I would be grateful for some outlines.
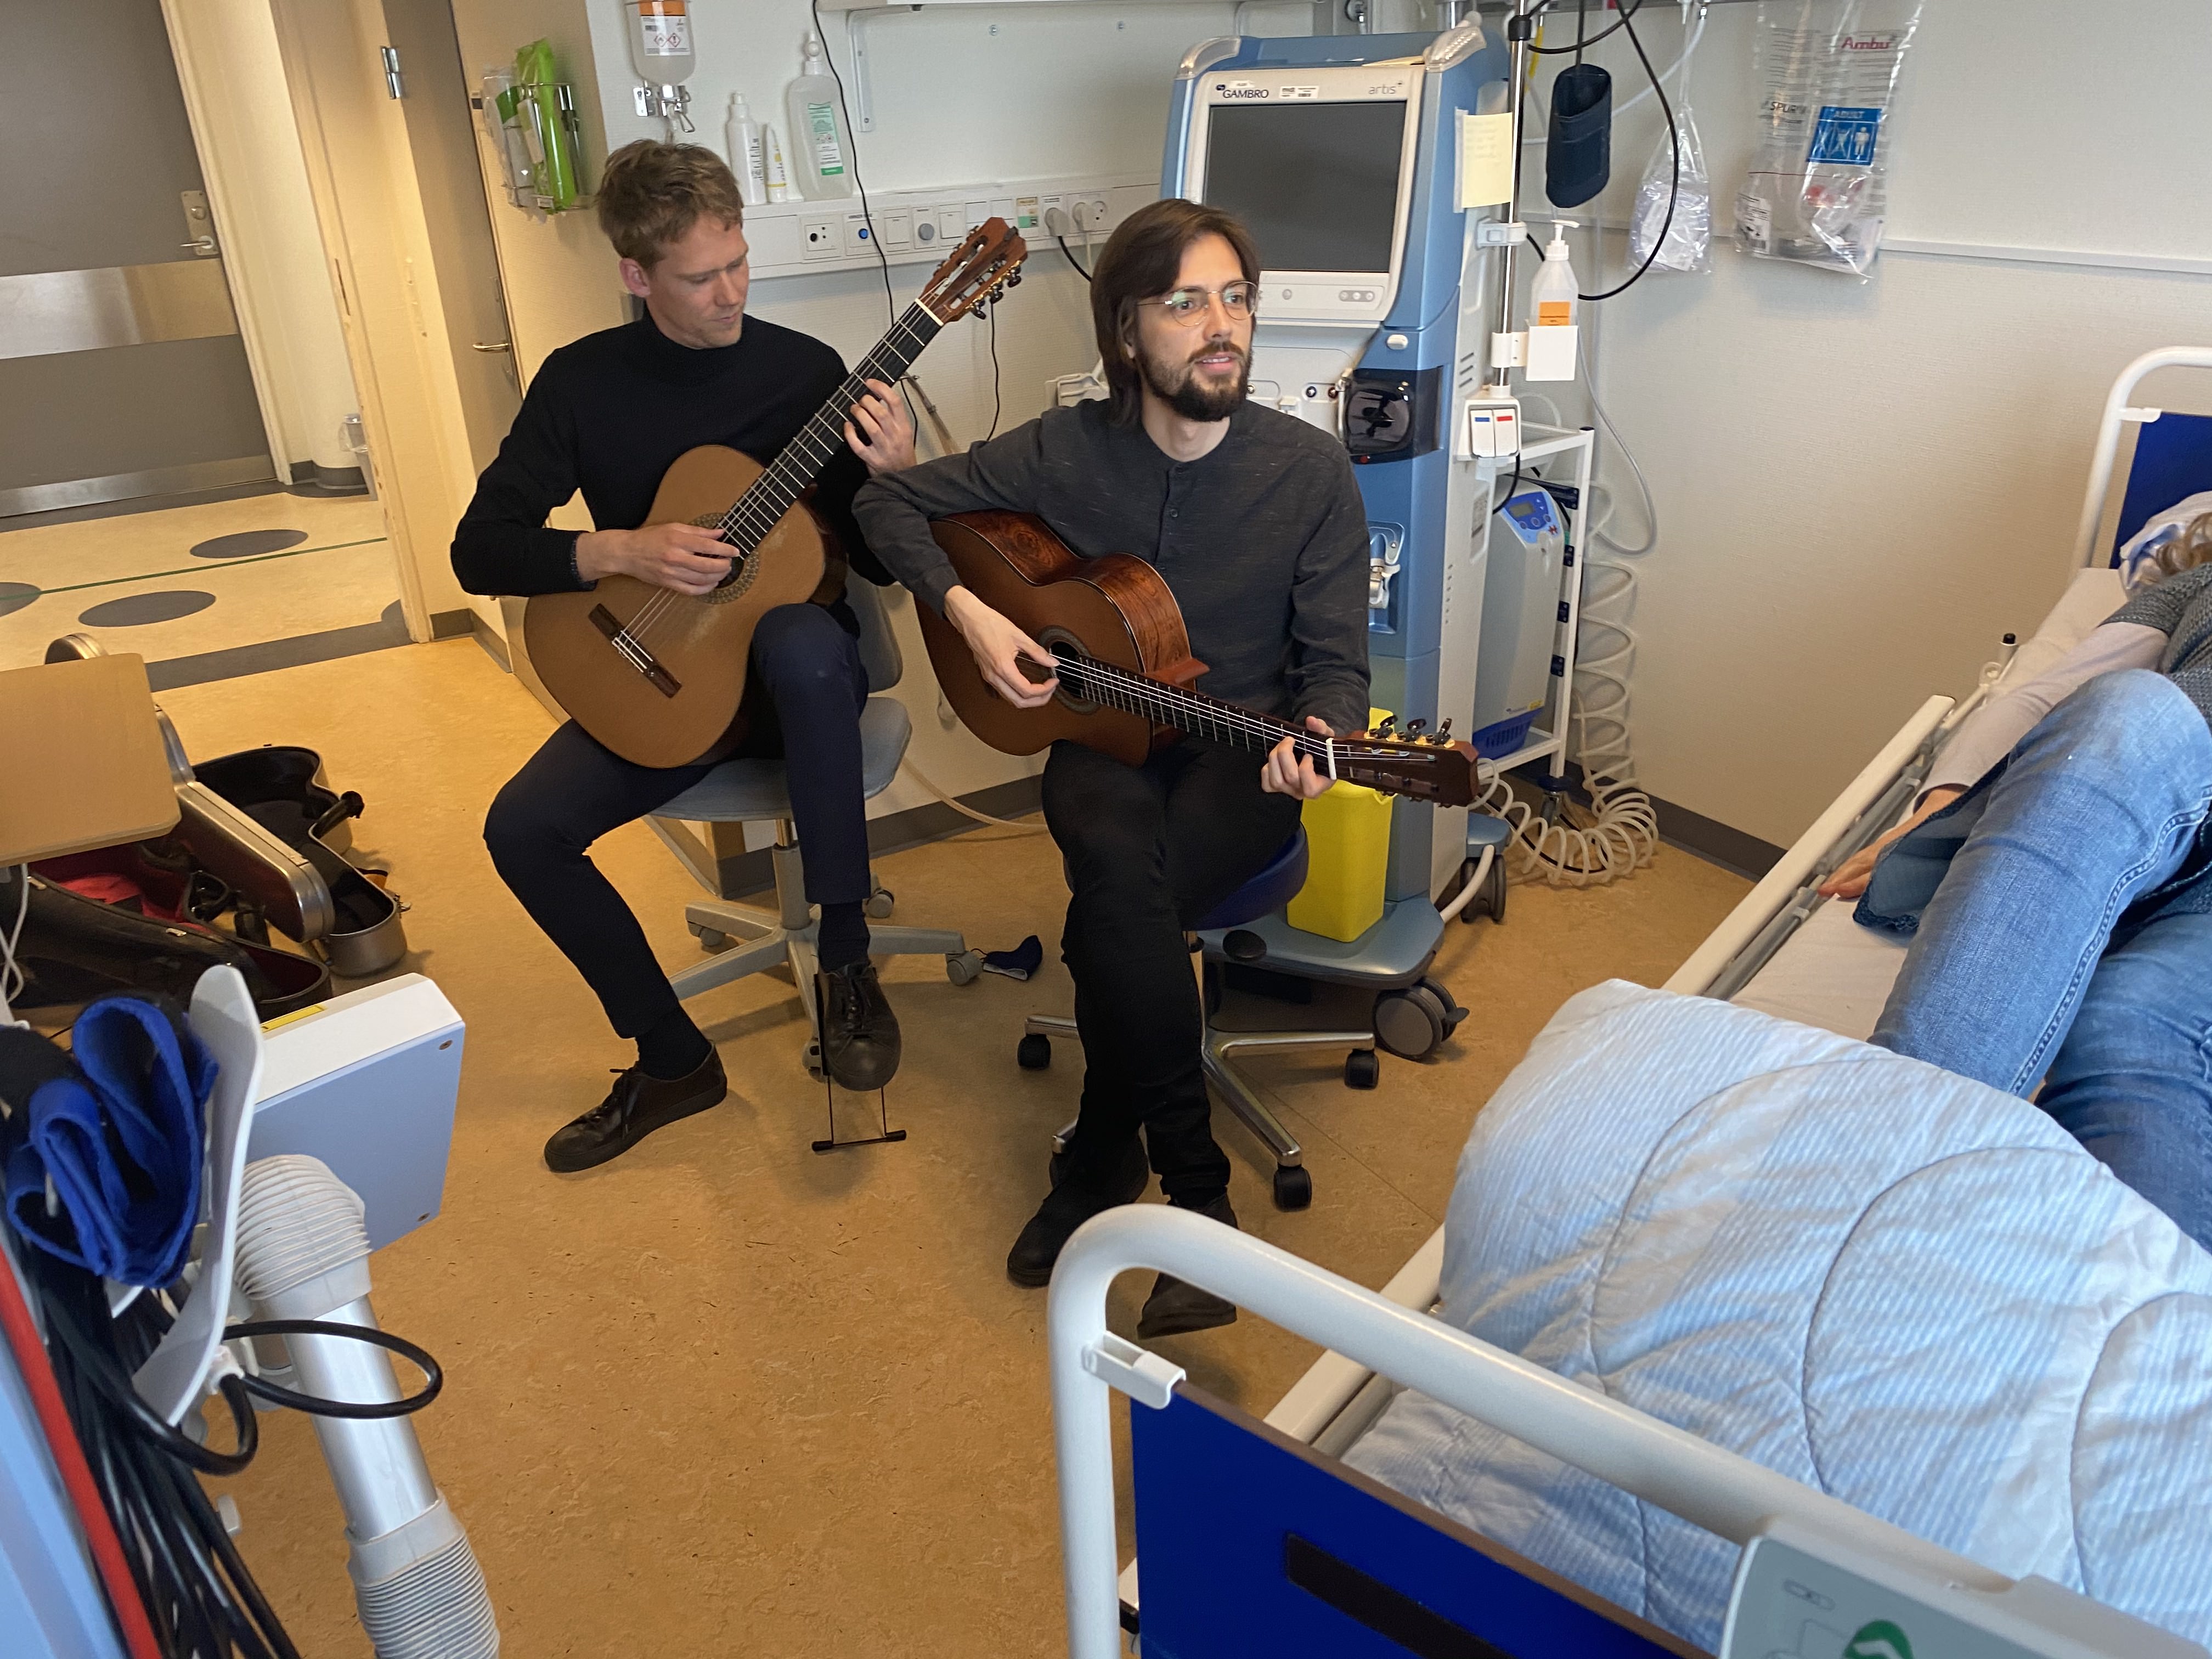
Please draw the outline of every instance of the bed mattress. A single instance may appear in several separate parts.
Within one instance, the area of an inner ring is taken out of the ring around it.
[[[1734,1006],[1611,981],[1569,1000],[1480,1115],[1460,1163],[1447,1224],[1441,1316],[1449,1323],[2011,1576],[2039,1575],[2203,1643],[2212,1633],[2212,1259],[2026,1102],[1887,1051]],[[1710,1650],[1717,1646],[1736,1547],[1415,1393],[1395,1398],[1347,1459],[1372,1475]]]
[[[1850,903],[1824,902],[1732,1000],[1738,1004],[1862,1040],[1871,1034],[1905,955],[1905,942],[1855,924]],[[2080,570],[2037,633],[2018,651],[2002,684],[2016,684],[2044,671],[2118,608],[2124,598],[2118,572],[2106,568]]]

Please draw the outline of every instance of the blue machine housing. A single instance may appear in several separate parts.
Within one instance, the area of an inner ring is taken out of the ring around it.
[[[1455,61],[1425,70],[1413,100],[1419,124],[1392,301],[1351,367],[1341,419],[1366,507],[1377,576],[1395,553],[1386,600],[1369,612],[1373,703],[1436,728],[1444,718],[1464,737],[1473,714],[1473,659],[1480,627],[1482,541],[1489,493],[1467,461],[1455,459],[1449,424],[1458,399],[1486,375],[1486,334],[1473,311],[1486,296],[1463,292],[1463,274],[1487,275],[1488,259],[1470,259],[1465,216],[1455,202],[1456,113],[1480,109],[1485,85],[1506,80],[1510,56],[1503,40],[1486,37]],[[1387,915],[1357,946],[1328,948],[1322,976],[1403,983],[1420,970],[1440,934],[1431,898],[1465,856],[1464,812],[1401,805],[1395,817]],[[1161,185],[1163,197],[1200,197],[1204,180],[1189,177],[1191,141],[1206,84],[1232,72],[1426,61],[1449,36],[1411,34],[1219,40],[1194,48],[1172,89]],[[1254,356],[1257,380],[1270,346],[1296,348],[1328,325],[1270,317],[1263,300]],[[1271,955],[1303,959],[1328,942],[1264,927]]]

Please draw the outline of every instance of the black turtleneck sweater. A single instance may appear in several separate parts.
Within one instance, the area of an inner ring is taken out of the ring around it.
[[[670,341],[647,317],[574,341],[551,354],[533,377],[518,416],[459,525],[451,553],[460,586],[471,592],[520,596],[578,588],[572,553],[579,532],[546,527],[545,518],[580,489],[596,527],[628,529],[643,523],[665,469],[684,451],[702,444],[726,445],[768,464],[838,389],[846,368],[832,348],[808,336],[749,315],[738,340],[729,347],[691,349]],[[890,580],[867,550],[852,515],[852,498],[867,475],[857,455],[842,448],[818,477],[812,501],[860,574],[880,585]]]

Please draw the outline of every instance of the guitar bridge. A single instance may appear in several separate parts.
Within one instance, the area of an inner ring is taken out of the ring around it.
[[[665,696],[674,698],[681,690],[681,684],[634,637],[628,633],[627,627],[602,605],[592,607],[589,619],[623,658],[646,680]]]

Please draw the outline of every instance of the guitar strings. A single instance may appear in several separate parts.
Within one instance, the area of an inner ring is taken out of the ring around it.
[[[1287,736],[1294,740],[1294,752],[1306,758],[1325,758],[1331,739],[1200,692],[1192,692],[1092,658],[1074,656],[1055,659],[1060,673],[1089,683],[1098,700],[1132,714],[1170,716],[1179,711],[1202,725],[1217,728],[1197,734],[1270,750]],[[1410,741],[1402,746],[1351,744],[1335,739],[1338,763],[1349,759],[1403,761],[1409,749],[1416,752],[1422,745]],[[1160,724],[1180,725],[1174,718],[1164,718]]]
[[[837,390],[721,520],[721,534],[739,550],[732,557],[733,568],[742,566],[827,462],[836,453],[848,410],[870,379],[895,380],[944,326],[918,300],[842,381]],[[682,599],[704,599],[664,588],[656,592],[613,639],[616,648],[622,651],[625,641],[635,645]],[[820,434],[817,428],[834,420],[835,434]],[[790,465],[795,451],[805,465],[801,471]],[[772,496],[784,497],[771,506]]]

